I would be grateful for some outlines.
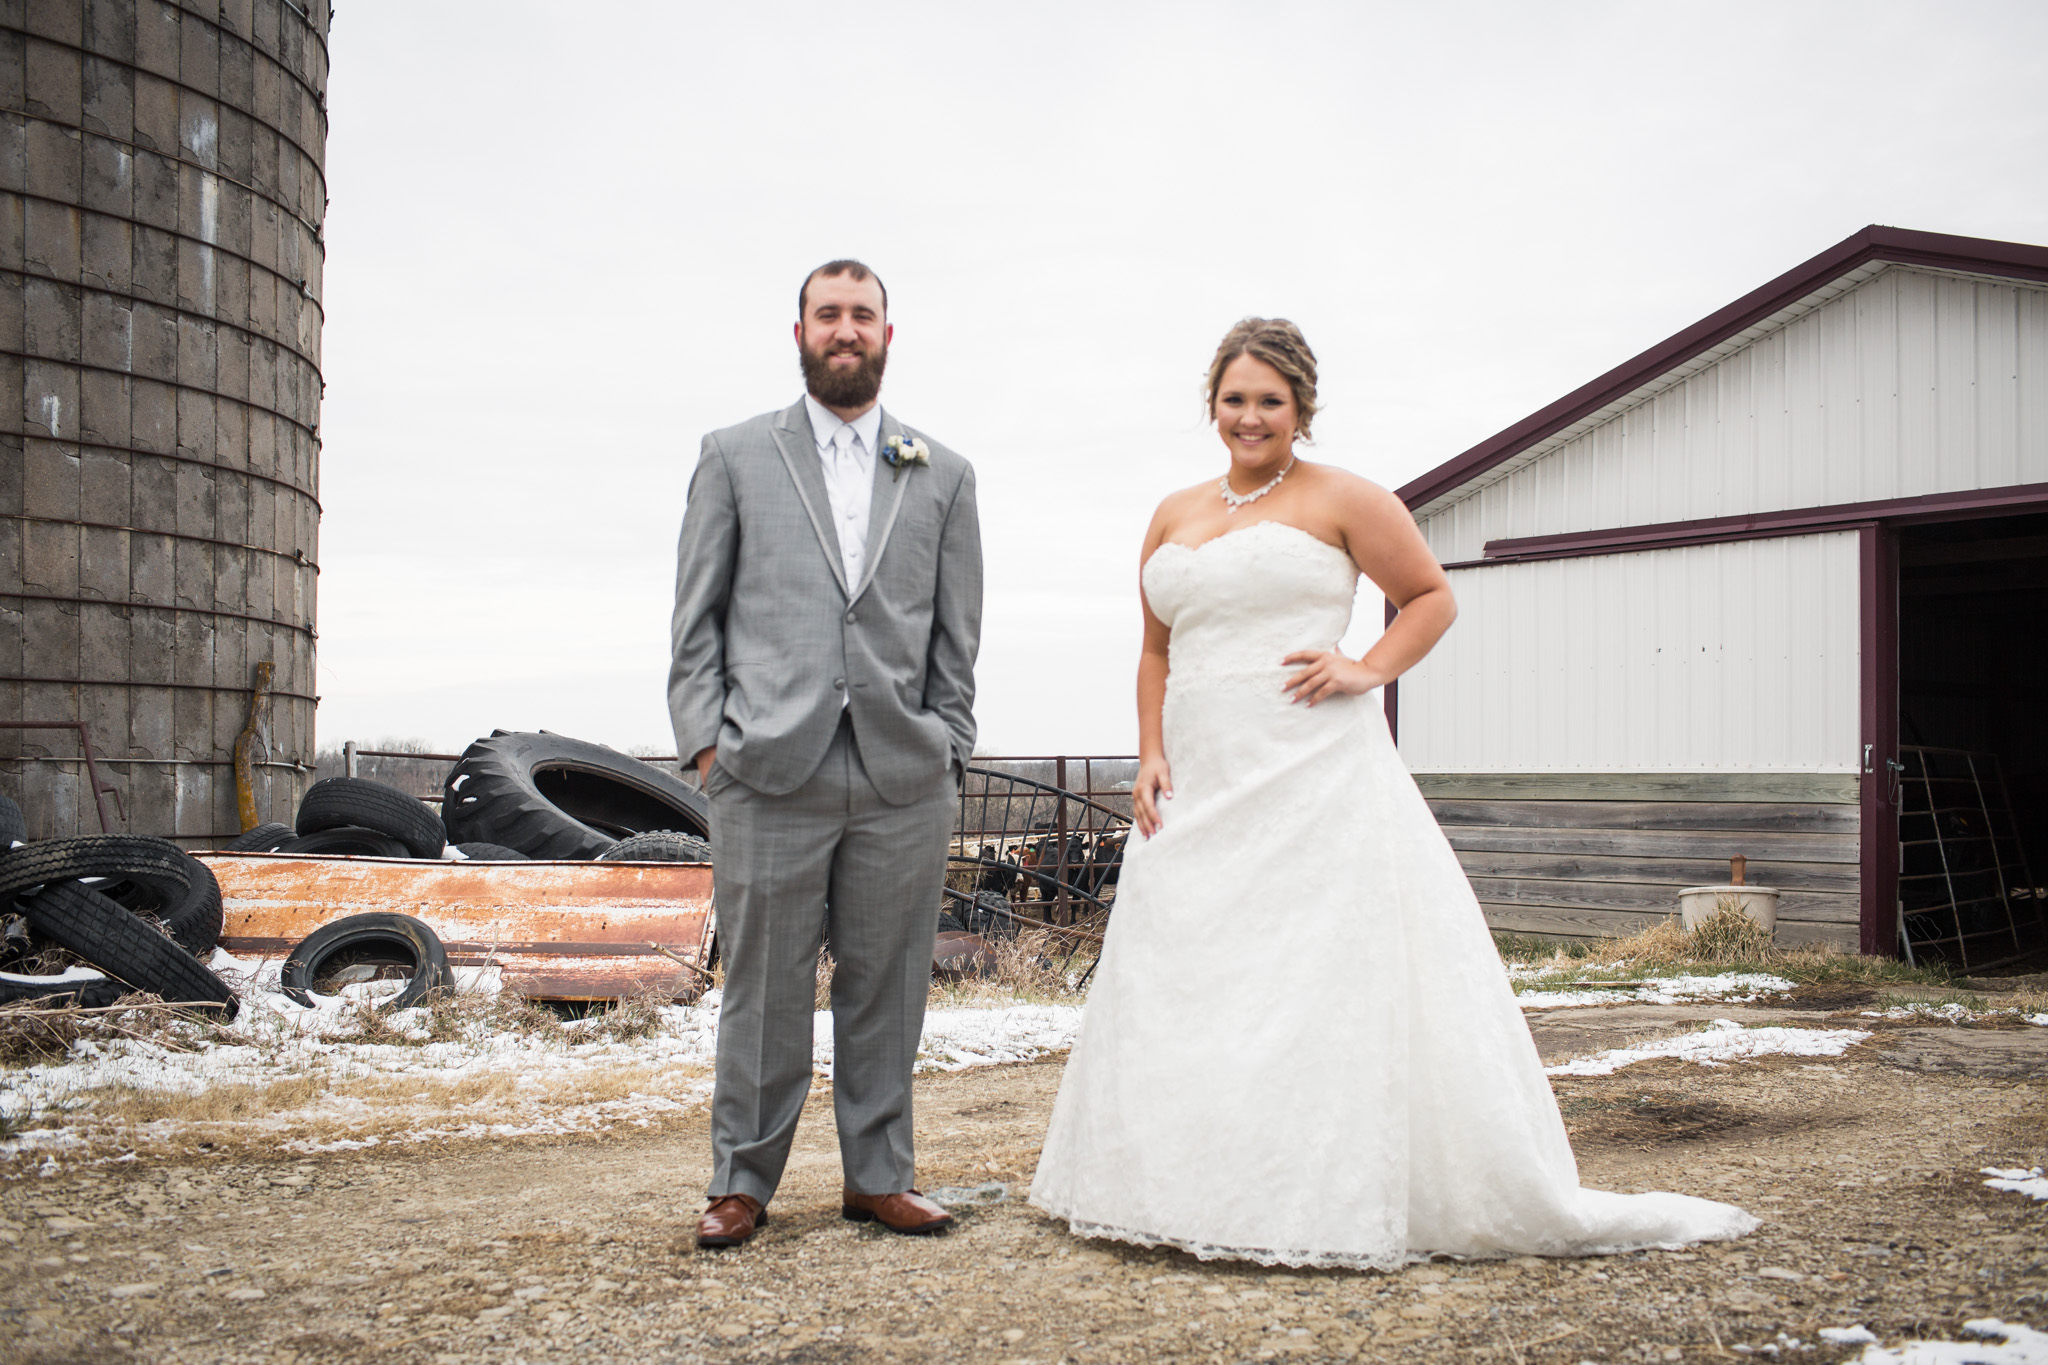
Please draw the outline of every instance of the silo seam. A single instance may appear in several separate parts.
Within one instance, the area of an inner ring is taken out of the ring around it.
[[[72,280],[12,266],[0,266],[0,275],[19,275],[25,280],[36,280],[73,290],[89,290],[107,297],[136,300],[170,313],[232,330],[252,339],[275,345],[304,361],[316,376],[321,374],[318,364],[311,355],[279,337],[270,336],[223,316],[195,311],[151,295]],[[317,306],[317,299],[301,288],[300,292]],[[65,357],[37,356],[44,359],[69,360]],[[278,274],[279,279],[290,279]]]
[[[186,380],[96,364],[60,356],[54,356],[8,348],[0,348],[0,355],[134,379],[141,379],[228,400],[285,420],[316,439],[318,428],[286,412],[216,388],[211,388]],[[70,438],[49,435],[46,430],[40,439],[63,441]],[[318,377],[317,368],[312,372]]]
[[[131,445],[124,445],[73,437],[51,437],[46,428],[23,428],[12,432],[0,432],[0,437],[11,435],[52,444],[112,451],[127,455],[176,461],[226,473],[241,475],[273,485],[305,499],[317,513],[325,513],[315,493],[288,480],[240,466],[218,463],[182,453],[159,451]],[[176,383],[137,375],[153,383]],[[317,434],[312,437],[317,450],[321,444]],[[241,403],[245,401],[229,397],[227,401]]]
[[[73,519],[48,517],[27,513],[0,513],[0,519],[117,532],[138,535],[170,537],[174,539],[269,555],[286,560],[295,567],[309,568],[316,576],[320,571],[317,562],[303,557],[303,552],[288,552],[276,549],[170,529],[153,529]]]

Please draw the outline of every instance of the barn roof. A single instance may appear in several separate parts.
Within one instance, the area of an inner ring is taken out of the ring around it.
[[[1705,318],[1403,486],[1397,493],[1418,514],[1508,464],[1523,464],[1621,410],[1896,264],[1995,278],[2048,281],[2048,247],[1871,225]]]

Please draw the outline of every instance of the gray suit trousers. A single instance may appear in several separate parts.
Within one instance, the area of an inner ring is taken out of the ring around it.
[[[713,1167],[709,1196],[743,1193],[767,1203],[777,1188],[812,1080],[814,991],[821,934],[828,933],[836,965],[831,990],[834,1031],[834,1104],[846,1185],[859,1194],[885,1194],[914,1186],[911,1080],[931,977],[932,950],[957,799],[952,781],[940,776],[929,794],[902,806],[884,802],[869,780],[848,720],[843,716],[822,764],[796,791],[774,797],[752,789],[714,765],[709,784],[719,949],[724,968],[712,1119]]]

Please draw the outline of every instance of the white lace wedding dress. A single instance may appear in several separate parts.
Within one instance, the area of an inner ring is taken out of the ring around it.
[[[1194,548],[1168,542],[1146,564],[1142,579],[1153,611],[1173,629],[1163,731],[1175,792],[1156,837],[1130,847],[1103,955],[1043,1148],[1030,1200],[1081,1234],[1271,1264],[1388,1268],[1438,1252],[1470,1257],[1585,1254],[1740,1237],[1758,1221],[1732,1206],[1666,1192],[1629,1196],[1584,1189],[1551,1091],[1468,882],[1391,742],[1377,693],[1298,706],[1282,692],[1287,652],[1332,646],[1346,632],[1358,573],[1348,554],[1293,526],[1263,521]]]

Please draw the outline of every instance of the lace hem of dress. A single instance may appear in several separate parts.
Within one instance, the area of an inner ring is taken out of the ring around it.
[[[1066,1220],[1073,1235],[1096,1239],[1114,1240],[1144,1247],[1172,1247],[1204,1261],[1217,1260],[1243,1261],[1271,1267],[1308,1268],[1335,1268],[1361,1270],[1394,1271],[1403,1265],[1430,1260],[1430,1254],[1401,1251],[1375,1256],[1330,1252],[1223,1246],[1084,1221],[1070,1217]]]
[[[1569,1258],[1613,1255],[1651,1249],[1677,1251],[1707,1241],[1732,1240],[1759,1226],[1760,1220],[1737,1209],[1726,1227],[1706,1230],[1693,1239],[1632,1241],[1561,1246],[1525,1252],[1462,1253],[1406,1249],[1377,1255],[1300,1250],[1225,1246],[1092,1222],[1063,1214],[1034,1198],[1030,1202],[1044,1211],[1065,1220],[1074,1235],[1147,1247],[1172,1247],[1204,1261],[1229,1260],[1293,1268],[1334,1268],[1390,1272],[1409,1264],[1425,1263],[1439,1258],[1461,1262],[1499,1260],[1523,1254]]]

